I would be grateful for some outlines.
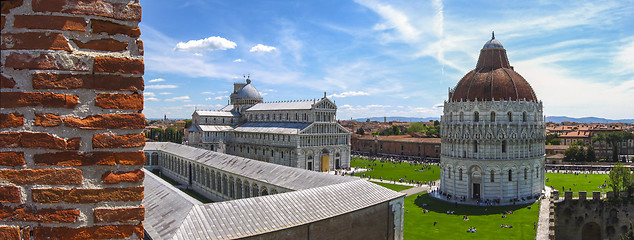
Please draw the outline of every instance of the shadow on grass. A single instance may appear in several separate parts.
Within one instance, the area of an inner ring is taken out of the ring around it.
[[[507,206],[498,206],[492,207],[482,206],[464,205],[446,202],[432,197],[427,193],[418,195],[414,202],[417,206],[430,211],[440,213],[445,213],[448,211],[454,211],[454,215],[482,215],[501,214],[508,211],[515,211],[519,209],[527,207],[532,204],[513,205]],[[423,205],[428,204],[425,206]]]

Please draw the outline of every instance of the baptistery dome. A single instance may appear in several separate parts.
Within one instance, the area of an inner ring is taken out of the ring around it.
[[[521,75],[514,71],[513,67],[509,63],[506,51],[500,42],[493,35],[491,40],[487,41],[481,50],[479,58],[475,69],[466,74],[458,83],[450,96],[452,101],[467,101],[502,100],[523,100],[537,102],[537,98],[531,86]]]

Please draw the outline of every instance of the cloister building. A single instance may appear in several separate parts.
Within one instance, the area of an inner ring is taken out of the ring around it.
[[[502,44],[493,36],[482,49],[475,69],[466,74],[449,93],[449,99],[445,101],[441,125],[441,137],[442,147],[440,164],[441,168],[441,180],[440,191],[445,198],[457,200],[463,199],[467,200],[494,201],[504,204],[511,204],[515,202],[534,201],[536,196],[540,195],[544,187],[545,135],[545,126],[541,101],[539,101],[530,85],[510,64]]]
[[[294,101],[264,102],[260,94],[252,84],[250,79],[246,79],[246,83],[235,83],[233,92],[230,96],[230,103],[218,111],[210,111],[196,110],[192,115],[192,127],[187,130],[185,144],[200,148],[282,165],[317,171],[327,171],[350,166],[350,132],[336,122],[336,105],[325,96],[320,99]]]

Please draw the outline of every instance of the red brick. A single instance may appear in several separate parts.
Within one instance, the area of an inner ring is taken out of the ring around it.
[[[18,187],[12,186],[2,186],[4,187],[0,187],[0,202],[18,203],[21,202],[21,195],[20,190]]]
[[[48,15],[15,15],[14,26],[16,28],[41,29],[63,30],[74,31],[86,31],[86,19],[79,17],[53,16]]]
[[[11,132],[7,133],[0,133],[0,148],[12,148],[19,147],[20,145],[21,134],[17,132]]]
[[[0,30],[3,30],[5,25],[6,19],[4,16],[0,16]]]
[[[0,165],[7,166],[20,166],[25,165],[24,153],[22,152],[0,152]]]
[[[7,78],[4,74],[0,74],[0,88],[13,88],[15,86],[15,82],[12,78],[8,77]]]
[[[138,182],[143,180],[144,178],[144,173],[142,170],[138,169],[137,170],[128,172],[122,172],[114,171],[116,172],[108,171],[102,175],[102,181],[107,184],[117,184],[121,182]]]
[[[19,240],[21,239],[20,230],[18,227],[12,227],[4,226],[0,226],[0,239],[7,240]],[[3,5],[3,14],[4,12],[4,1],[2,1]]]
[[[124,73],[131,74],[144,74],[144,64],[142,60],[138,59],[119,58],[113,57],[95,57],[93,69],[96,72]]]
[[[48,239],[69,240],[92,239],[128,239],[133,237],[133,233],[139,239],[143,239],[144,229],[142,224],[137,225],[124,225],[102,226],[82,227],[78,228],[56,227],[35,227],[33,234],[36,239]]]
[[[65,139],[56,137],[48,133],[42,133],[22,132],[20,140],[20,147],[31,148],[57,149],[62,150],[66,149],[66,143]]]
[[[62,118],[58,115],[57,115],[50,113],[35,113],[36,116],[34,124],[35,126],[50,127],[58,126],[62,124],[63,123]]]
[[[89,1],[83,0],[34,0],[32,4],[33,10],[37,12],[57,12],[79,14],[91,15],[109,17],[121,20],[141,21],[141,6],[137,4],[116,3],[100,0]]]
[[[11,9],[21,6],[22,6],[23,0],[10,0],[6,1],[2,1],[1,4],[1,13],[4,14],[9,14]]]
[[[53,33],[31,32],[27,32],[23,33],[8,33],[2,34],[2,42],[0,46],[1,49],[37,49],[58,50],[62,50],[71,51],[71,48],[69,44],[67,39],[60,33]]]
[[[23,115],[16,113],[10,113],[6,114],[0,113],[0,128],[19,127],[24,125],[24,119]]]
[[[95,222],[105,222],[109,223],[114,222],[126,223],[135,222],[140,222],[144,220],[145,211],[145,207],[140,207],[136,208],[118,208],[114,209],[106,208],[95,209],[94,212]]]
[[[95,115],[89,116],[83,119],[76,118],[72,117],[66,117],[64,120],[65,124],[70,127],[76,127],[82,129],[143,129],[145,124],[145,119],[143,114],[139,113],[134,113],[130,114],[111,114]]]
[[[118,24],[113,22],[94,19],[91,20],[92,32],[95,33],[99,33],[104,32],[110,35],[121,34],[127,35],[131,37],[139,37],[141,33],[139,27],[132,28],[125,25]]]
[[[117,188],[89,189],[63,189],[59,188],[41,189],[32,189],[32,201],[40,203],[58,203],[62,202],[71,203],[86,203],[109,202],[120,202],[139,201],[143,200],[144,194],[144,187],[140,186],[139,187]]]
[[[20,53],[14,52],[6,57],[5,63],[5,67],[8,67],[18,69],[33,69],[56,70],[63,70],[86,71],[91,70],[87,59],[72,55],[67,54],[49,53],[37,53],[33,54],[29,53]]]
[[[125,165],[144,165],[145,163],[145,155],[143,151],[140,151],[136,152],[125,152],[115,153],[115,160],[118,164]]]
[[[140,55],[144,55],[144,48],[143,41],[139,39],[140,40],[136,40],[137,47]]]
[[[143,147],[145,144],[145,137],[143,133],[136,134],[118,135],[107,133],[103,134],[98,134],[94,135],[92,140],[93,148],[126,148]]]
[[[136,91],[145,89],[142,77],[125,77],[117,75],[104,75],[82,74],[63,74],[41,73],[36,73],[32,75],[33,83],[33,87],[36,89],[75,89],[80,88],[104,90]]]
[[[113,93],[115,94],[107,93],[98,93],[95,99],[95,106],[108,109],[126,109],[143,110],[143,95],[135,93],[136,94],[127,94]]]
[[[82,170],[76,169],[23,169],[19,170],[5,169],[0,171],[0,179],[19,185],[32,184],[45,184],[52,185],[73,184],[77,185],[82,183]]]
[[[8,206],[0,207],[0,221],[6,221],[10,222],[14,221],[27,222],[54,223],[70,223],[75,222],[79,219],[80,211],[77,209],[36,209],[23,206],[13,207]]]
[[[0,97],[0,107],[5,108],[10,108],[25,107],[36,106],[66,108],[74,108],[78,103],[78,97],[76,96],[61,94],[38,92],[3,92]]]
[[[67,142],[66,149],[69,150],[79,150],[79,149],[81,145],[81,138],[71,138],[73,139],[68,139]]]
[[[56,153],[52,153],[36,154],[34,157],[34,161],[36,165],[45,165],[68,166],[79,166],[102,165],[107,165],[111,166],[116,164],[115,153],[109,152],[58,152]]]
[[[78,48],[83,49],[88,49],[102,51],[118,52],[126,50],[128,43],[115,40],[111,39],[102,39],[98,40],[92,40],[85,43],[80,42],[82,41],[76,41],[78,40],[73,41],[77,46]]]

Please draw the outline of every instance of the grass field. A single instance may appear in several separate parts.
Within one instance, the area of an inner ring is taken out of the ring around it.
[[[411,165],[408,163],[400,163],[402,164],[388,162],[382,163],[378,160],[373,161],[363,158],[353,158],[351,161],[351,167],[370,168],[374,169],[371,171],[361,173],[376,179],[382,178],[386,181],[396,180],[403,178],[407,180],[422,181],[435,181],[440,179],[440,170],[439,166]],[[425,167],[427,168],[423,171],[421,169]]]
[[[535,239],[536,230],[533,224],[538,221],[539,209],[539,202],[529,205],[523,205],[499,207],[483,207],[459,205],[457,208],[454,204],[441,201],[431,197],[425,193],[412,195],[405,198],[405,204],[404,239],[408,240],[421,239]],[[478,231],[475,233],[466,232],[469,227],[475,227]],[[513,214],[506,214],[507,218],[502,218],[504,211],[513,211]],[[501,228],[500,224],[511,225],[514,228]],[[469,221],[463,221],[463,215],[468,215]],[[452,215],[446,213],[448,210],[456,212]],[[430,210],[426,213],[422,213],[423,209]],[[434,227],[434,221],[438,222]],[[428,204],[427,206],[423,207],[424,204]]]
[[[555,173],[546,173],[547,180],[545,184],[555,189],[560,191],[560,196],[564,197],[562,189],[565,188],[565,191],[571,191],[575,192],[574,196],[578,196],[578,191],[588,191],[591,198],[591,191],[599,191],[604,192],[612,190],[608,187],[604,188],[598,188],[602,185],[607,181],[609,174],[581,174],[577,175],[573,174]]]
[[[380,182],[371,182],[376,184],[392,190],[395,191],[399,192],[407,189],[412,188],[412,186],[399,185],[395,184],[386,183]]]

